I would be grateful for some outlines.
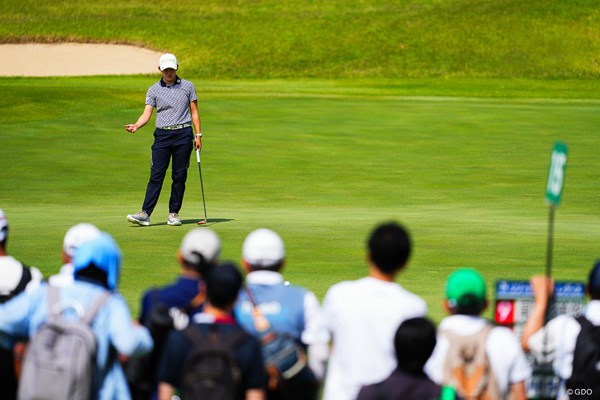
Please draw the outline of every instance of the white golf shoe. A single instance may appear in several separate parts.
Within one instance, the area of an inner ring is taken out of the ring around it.
[[[170,213],[168,217],[167,224],[173,226],[181,226],[182,224],[177,213]]]
[[[147,213],[143,211],[133,214],[131,214],[127,215],[127,220],[130,222],[143,226],[149,226],[150,224],[150,219]]]

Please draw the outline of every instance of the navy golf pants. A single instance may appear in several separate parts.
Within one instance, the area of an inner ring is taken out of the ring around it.
[[[192,128],[188,127],[180,130],[165,130],[157,128],[154,133],[155,140],[152,146],[151,172],[142,209],[149,215],[151,215],[158,201],[167,169],[172,159],[172,178],[171,193],[169,203],[169,213],[179,213],[181,208],[185,190],[185,186],[191,153],[193,148],[193,141],[194,137]]]

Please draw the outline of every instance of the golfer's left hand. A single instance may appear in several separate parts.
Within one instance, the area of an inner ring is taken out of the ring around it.
[[[197,136],[195,139],[195,149],[200,150],[202,149],[202,141],[200,136]]]
[[[530,282],[534,297],[534,302],[540,302],[547,303],[548,299],[553,296],[554,288],[554,283],[552,279],[546,276],[536,275],[531,278]]]

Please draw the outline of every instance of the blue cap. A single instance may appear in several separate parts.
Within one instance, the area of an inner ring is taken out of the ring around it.
[[[89,267],[92,264],[103,271],[107,273],[107,285],[112,291],[116,288],[120,272],[121,258],[121,253],[119,247],[111,236],[107,232],[102,232],[97,238],[84,242],[76,251],[73,259],[74,271],[75,273]]]

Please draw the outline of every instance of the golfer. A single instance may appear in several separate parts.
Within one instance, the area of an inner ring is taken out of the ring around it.
[[[124,129],[133,134],[140,128],[147,124],[156,108],[156,126],[152,148],[151,169],[142,210],[137,213],[127,215],[127,220],[133,223],[144,226],[150,225],[150,217],[157,203],[161,191],[164,178],[170,162],[172,159],[172,183],[169,204],[169,215],[167,221],[167,225],[180,226],[181,222],[178,214],[181,208],[184,195],[190,156],[193,148],[202,149],[200,118],[198,113],[196,88],[192,82],[182,79],[177,75],[178,65],[176,57],[168,52],[160,57],[158,68],[162,75],[162,79],[150,87],[147,92],[144,111],[135,124],[126,124]]]

